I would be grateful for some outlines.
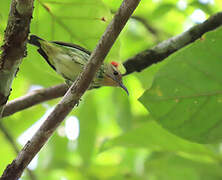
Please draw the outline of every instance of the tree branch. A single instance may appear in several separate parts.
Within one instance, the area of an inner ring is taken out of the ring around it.
[[[0,56],[0,80],[1,78],[0,85],[0,119],[1,117],[4,106],[6,103],[10,94],[12,82],[18,70],[19,65],[23,57],[26,56],[26,41],[28,36],[30,24],[32,16],[33,6],[33,0],[12,0],[10,12],[4,38],[4,43],[1,48],[2,48],[2,52]]]
[[[45,121],[35,135],[31,138],[20,152],[17,157],[5,170],[0,180],[12,179],[11,180],[19,178],[24,170],[30,162],[39,151],[59,125],[78,102],[81,97],[88,88],[96,72],[104,60],[109,51],[129,18],[137,6],[140,0],[124,0],[120,7],[118,11],[109,25],[106,30],[89,59],[89,61],[86,65],[84,70],[69,89],[66,94]]]
[[[39,89],[40,90],[36,90],[27,94],[26,95],[11,101],[8,103],[6,105],[4,109],[2,117],[8,116],[14,113],[22,110],[33,106],[42,102],[57,98],[63,96],[68,89],[68,86],[65,84],[61,84],[52,87]]]
[[[146,50],[125,61],[124,65],[126,69],[126,73],[125,75],[132,73],[136,71],[139,72],[148,67],[163,60],[170,55],[176,51],[193,42],[199,38],[205,33],[207,32],[215,29],[222,25],[222,12],[219,12],[204,22],[193,27],[187,31],[181,34],[164,41],[159,44],[151,49]]]

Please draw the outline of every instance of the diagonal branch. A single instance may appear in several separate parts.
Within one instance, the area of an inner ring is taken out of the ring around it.
[[[12,82],[18,70],[19,65],[23,57],[26,56],[26,41],[28,36],[30,24],[32,16],[33,6],[33,0],[12,0],[10,12],[4,38],[4,43],[1,48],[2,48],[2,52],[0,56],[0,112],[0,118],[5,105],[7,101],[10,94]]]
[[[176,51],[193,42],[199,38],[205,33],[207,32],[215,29],[222,25],[222,12],[220,12],[214,15],[204,22],[195,26],[194,26],[187,31],[162,42],[156,46],[151,49],[149,49],[139,53],[133,57],[130,58],[124,62],[124,65],[126,69],[126,73],[125,75],[132,73],[136,71],[139,72],[148,67],[163,60],[170,55]]]
[[[138,5],[141,0],[124,0],[120,7],[118,11],[104,33],[97,46],[91,55],[87,64],[84,70],[73,84],[69,89],[66,94],[53,111],[48,117],[37,132],[27,143],[20,152],[17,157],[12,163],[8,165],[0,179],[3,180],[9,179],[13,180],[19,178],[24,170],[37,153],[39,152],[42,147],[47,141],[52,134],[68,114],[79,101],[81,97],[88,88],[96,72],[103,62],[110,49],[120,33],[133,12]]]

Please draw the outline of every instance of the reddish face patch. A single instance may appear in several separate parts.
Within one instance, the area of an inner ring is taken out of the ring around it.
[[[113,61],[110,63],[117,68],[119,64],[117,62]]]

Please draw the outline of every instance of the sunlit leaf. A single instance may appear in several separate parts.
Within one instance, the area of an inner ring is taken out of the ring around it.
[[[82,158],[83,158],[84,164],[86,166],[88,166],[91,161],[93,153],[94,153],[95,149],[95,144],[97,131],[98,121],[97,111],[98,111],[97,107],[94,101],[95,99],[90,93],[87,97],[87,100],[83,101],[81,105],[81,109],[79,109],[77,117],[79,118],[80,128],[80,133],[78,141],[78,146],[79,152]]]
[[[156,75],[152,87],[144,93],[140,100],[150,112],[155,119],[165,128],[179,136],[202,143],[214,143],[222,140],[222,136],[221,132],[222,128],[221,121],[222,117],[221,113],[219,113],[222,107],[222,86],[221,75],[222,63],[221,59],[222,55],[221,51],[222,33],[222,28],[209,33],[191,45],[179,51],[168,58],[168,62]]]
[[[102,147],[103,150],[116,146],[130,147],[137,148],[147,148],[150,150],[163,151],[178,152],[182,152],[190,154],[206,155],[210,157],[214,154],[211,150],[200,144],[194,143],[188,141],[178,137],[168,132],[164,129],[159,126],[155,121],[149,121],[149,122],[141,124],[141,126],[124,133],[121,135],[105,142]]]
[[[214,163],[210,163],[194,161],[190,159],[183,158],[172,153],[154,153],[151,157],[146,160],[145,165],[146,172],[148,176],[149,177],[150,177],[154,176],[158,178],[158,180],[186,180],[189,176],[189,180],[206,179],[204,180],[211,179],[218,180],[222,178],[221,168],[220,164]]]

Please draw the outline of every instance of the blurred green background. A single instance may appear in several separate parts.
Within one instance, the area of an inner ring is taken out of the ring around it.
[[[41,151],[31,163],[29,167],[36,179],[57,180],[86,180],[120,180],[124,179],[137,180],[207,180],[222,179],[221,136],[219,132],[215,135],[216,131],[207,141],[200,138],[202,133],[187,137],[194,124],[184,130],[179,132],[172,130],[170,123],[174,125],[172,121],[166,125],[162,124],[166,129],[162,128],[154,119],[158,120],[162,118],[159,107],[148,103],[153,100],[150,97],[159,84],[152,85],[153,79],[161,67],[163,69],[159,74],[164,73],[165,62],[161,62],[146,69],[139,73],[134,73],[124,77],[124,82],[129,91],[130,97],[119,88],[105,87],[88,91],[84,96],[78,107],[72,111]],[[222,0],[142,0],[132,17],[127,24],[107,57],[105,61],[117,61],[122,62],[142,51],[150,48],[164,40],[181,33],[196,24],[201,23],[210,16],[222,9]],[[92,51],[112,18],[114,12],[116,12],[122,1],[116,0],[36,0],[33,17],[31,24],[31,34],[35,34],[47,40],[58,40],[76,43]],[[35,89],[52,86],[63,82],[62,78],[54,72],[37,52],[35,47],[27,45],[28,56],[22,61],[17,77],[13,80],[12,92],[9,100],[15,99]],[[2,124],[11,135],[19,147],[23,145],[47,116],[60,99],[56,99],[17,113],[1,120]],[[5,168],[17,155],[1,128],[0,135],[0,171],[1,175]],[[0,5],[0,42],[2,43],[10,7],[11,0],[1,0]],[[221,29],[209,36],[209,41],[222,36]],[[34,179],[26,171],[21,179]],[[140,102],[138,98],[151,86],[151,90],[145,93]],[[174,115],[174,113],[167,117],[167,123]],[[181,56],[188,51],[183,51],[177,56]],[[215,62],[217,67],[221,67],[221,63]],[[146,108],[151,109],[152,117]],[[189,106],[188,101],[182,107]],[[213,142],[217,140],[216,144],[207,144]],[[197,47],[199,42],[190,49]],[[219,80],[222,74],[217,74]],[[208,143],[206,144],[199,144],[195,142]],[[182,137],[175,136],[172,132]],[[180,110],[179,116],[183,116]],[[215,52],[220,51],[219,47]],[[155,82],[159,82],[157,77]],[[219,84],[218,88],[221,92]]]

